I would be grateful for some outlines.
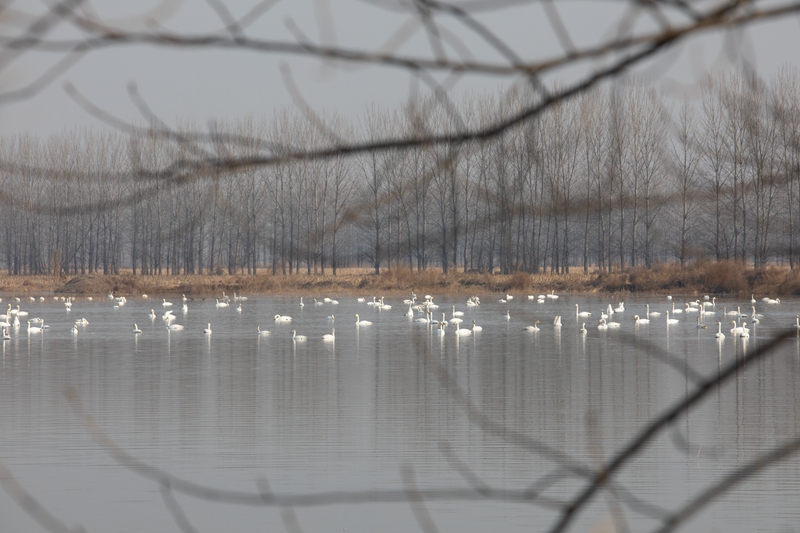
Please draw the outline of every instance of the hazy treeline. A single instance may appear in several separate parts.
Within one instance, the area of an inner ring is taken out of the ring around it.
[[[203,148],[219,155],[247,157],[274,150],[329,146],[359,139],[376,140],[392,135],[411,136],[490,125],[506,111],[530,103],[519,90],[501,96],[467,95],[454,103],[423,101],[393,110],[370,108],[358,123],[335,117],[316,120],[285,109],[267,120],[243,119],[218,125],[218,135],[202,148],[191,143],[175,143],[155,134],[130,135],[90,130],[67,132],[43,140],[25,135],[1,140],[3,198],[0,260],[10,274],[118,272],[123,267],[144,274],[247,272],[267,268],[276,273],[333,272],[345,266],[395,267],[515,271],[568,271],[570,267],[614,269],[660,261],[692,261],[700,258],[744,260],[759,266],[774,261],[796,265],[800,207],[800,74],[786,69],[767,83],[731,74],[708,81],[699,102],[671,103],[651,85],[637,81],[596,90],[557,104],[536,120],[522,123],[497,139],[457,146],[383,150],[350,157],[291,161],[283,164],[163,179],[157,170],[196,157]],[[178,128],[186,136],[199,131],[190,123]]]

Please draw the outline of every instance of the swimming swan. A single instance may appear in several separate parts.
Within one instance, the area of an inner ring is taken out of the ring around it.
[[[355,315],[356,321],[356,326],[368,326],[374,324],[370,321],[364,320],[360,320],[358,314]]]
[[[525,326],[522,330],[536,332],[540,331],[540,329],[537,325],[541,322],[537,320],[534,324],[533,326]]]

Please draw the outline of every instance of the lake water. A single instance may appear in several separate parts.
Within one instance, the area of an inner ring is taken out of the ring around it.
[[[343,296],[338,305],[315,306],[309,293],[302,309],[295,298],[250,297],[241,310],[215,307],[213,300],[191,301],[185,316],[176,298],[174,310],[184,331],[166,331],[160,301],[133,298],[117,310],[105,298],[92,302],[80,297],[69,313],[57,302],[19,304],[51,327],[42,333],[26,334],[25,324],[0,346],[0,459],[19,481],[52,515],[71,527],[81,524],[88,532],[179,531],[156,483],[119,464],[95,441],[67,402],[64,390],[72,386],[101,429],[132,457],[194,483],[257,494],[267,483],[273,494],[356,493],[355,500],[292,508],[301,531],[394,532],[422,531],[402,493],[409,471],[419,490],[464,489],[470,487],[451,456],[492,489],[522,490],[559,468],[557,463],[514,442],[511,430],[568,455],[571,462],[595,468],[633,437],[651,419],[693,390],[692,372],[708,377],[794,323],[800,301],[756,305],[764,317],[749,338],[713,339],[723,304],[749,310],[749,301],[718,301],[716,317],[704,317],[710,329],[696,329],[695,315],[679,314],[680,323],[668,328],[663,315],[635,328],[633,314],[669,309],[663,297],[628,299],[625,312],[612,315],[622,328],[603,332],[596,329],[598,312],[612,302],[609,298],[565,296],[539,304],[520,295],[507,303],[485,294],[480,307],[468,308],[463,298],[435,300],[449,316],[452,304],[484,328],[479,334],[456,339],[452,325],[441,339],[434,329],[404,317],[407,306],[392,298],[393,309],[381,311]],[[605,491],[576,519],[571,531],[587,531],[607,524],[618,508],[632,531],[653,531],[660,522],[631,506],[628,493],[653,505],[650,514],[674,510],[736,468],[800,434],[800,339],[792,339],[773,355],[749,366],[663,433],[619,474],[617,498]],[[800,520],[800,454],[760,473],[700,512],[685,527],[686,531],[797,531]],[[472,498],[427,500],[425,507],[440,532],[546,531],[558,514],[544,505]],[[197,531],[286,531],[287,509],[205,501],[176,492],[176,501]],[[43,531],[4,491],[0,491],[0,531]],[[567,475],[544,491],[548,502],[566,500],[582,486],[582,479]],[[497,427],[467,417],[462,398],[448,392],[436,368],[443,369],[469,401]],[[331,314],[335,314],[336,342],[327,344],[320,337],[332,330]],[[293,316],[291,325],[274,324],[275,313]],[[82,316],[89,320],[74,337],[69,328]],[[574,303],[595,315],[578,321]],[[309,337],[307,342],[292,342],[291,329]],[[356,328],[354,314],[375,324]],[[258,325],[273,332],[268,338],[256,335]],[[539,319],[540,332],[521,331]],[[563,316],[560,331],[551,326],[555,315]],[[363,502],[365,493],[383,501]],[[148,320],[151,306],[159,316]],[[213,334],[202,333],[210,321]],[[133,335],[134,322],[144,331]],[[577,330],[586,321],[587,335]]]

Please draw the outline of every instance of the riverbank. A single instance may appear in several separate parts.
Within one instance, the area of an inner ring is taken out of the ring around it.
[[[567,293],[628,294],[650,293],[694,296],[703,294],[738,295],[800,296],[800,272],[774,266],[759,269],[745,268],[741,263],[721,262],[717,263],[697,263],[681,269],[678,265],[662,264],[649,269],[641,267],[611,273],[574,271],[568,274],[531,274],[519,272],[510,275],[452,272],[445,275],[438,268],[419,272],[403,268],[387,270],[377,276],[367,270],[347,269],[336,276],[297,274],[289,276],[274,276],[267,272],[253,276],[225,275],[136,276],[131,273],[105,276],[97,274],[60,278],[49,276],[14,276],[0,275],[0,291],[17,296],[54,294],[65,295],[105,295],[111,293],[128,296],[184,294],[200,298],[227,293],[301,295],[386,295],[418,293],[447,294],[514,293],[518,294]]]

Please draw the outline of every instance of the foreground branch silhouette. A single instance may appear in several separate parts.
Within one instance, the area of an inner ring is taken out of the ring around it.
[[[306,249],[294,249],[281,256],[282,265],[300,267],[299,255],[305,253],[309,272],[315,255],[346,221],[360,220],[365,212],[375,239],[363,254],[378,272],[386,247],[381,229],[389,223],[388,206],[397,211],[395,220],[409,220],[414,206],[405,200],[410,189],[396,155],[409,155],[408,174],[418,178],[412,192],[435,195],[453,185],[462,149],[484,150],[493,141],[499,161],[550,169],[546,149],[523,151],[519,161],[509,157],[503,137],[516,128],[529,127],[519,143],[529,144],[541,131],[535,121],[650,60],[697,34],[748,27],[759,21],[787,17],[800,11],[799,2],[780,2],[766,6],[754,1],[730,1],[706,5],[677,2],[630,3],[613,36],[598,43],[577,47],[554,2],[543,3],[563,52],[551,58],[533,59],[511,48],[502,37],[480,21],[480,14],[506,7],[506,3],[472,2],[454,4],[424,0],[398,5],[410,20],[377,49],[358,49],[313,43],[295,24],[289,24],[296,41],[277,41],[249,34],[247,29],[269,13],[272,2],[261,2],[237,20],[221,2],[208,0],[222,23],[219,32],[183,34],[164,29],[154,20],[146,30],[130,30],[95,17],[86,1],[67,0],[54,4],[11,37],[0,37],[0,73],[30,52],[47,52],[59,57],[57,63],[26,86],[0,94],[0,105],[7,106],[39,95],[82,58],[97,51],[150,45],[164,49],[220,50],[318,59],[327,65],[383,66],[404,71],[430,89],[428,107],[407,112],[407,124],[384,133],[378,120],[366,140],[336,128],[308,107],[288,68],[283,69],[286,88],[303,112],[304,123],[284,136],[255,131],[232,132],[213,126],[203,132],[173,127],[153,112],[133,84],[128,91],[147,126],[134,125],[95,104],[72,85],[64,86],[74,101],[99,121],[123,133],[130,146],[155,140],[168,142],[170,158],[157,149],[128,152],[136,162],[129,172],[91,172],[79,167],[63,180],[61,167],[2,160],[4,174],[47,178],[56,198],[65,202],[41,201],[34,185],[22,191],[0,187],[0,199],[5,205],[55,216],[87,216],[94,225],[119,205],[138,207],[160,202],[171,188],[193,189],[195,205],[214,205],[214,214],[253,229],[247,259],[228,258],[227,271],[260,266],[256,252],[258,204],[235,210],[253,196],[269,197],[274,210],[273,254],[278,248],[278,219],[294,222],[293,201],[341,188],[332,220],[318,224]],[[683,413],[693,410],[717,387],[725,386],[744,366],[767,357],[795,332],[791,329],[707,379],[689,368],[694,391],[651,420],[598,470],[539,440],[511,429],[484,414],[429,352],[418,350],[428,369],[473,425],[486,433],[550,461],[554,468],[522,490],[489,487],[443,442],[442,452],[466,486],[421,489],[416,486],[412,464],[401,469],[402,489],[383,491],[344,491],[292,494],[271,491],[265,479],[256,482],[257,490],[225,490],[183,479],[138,459],[116,444],[84,407],[74,387],[64,391],[71,409],[94,441],[120,466],[158,485],[165,506],[181,532],[196,530],[174,493],[221,504],[279,508],[287,530],[301,531],[295,509],[347,504],[397,503],[410,505],[421,531],[438,531],[426,504],[437,501],[473,502],[494,501],[541,506],[557,516],[552,532],[567,531],[581,512],[602,493],[618,525],[625,526],[622,507],[658,521],[662,531],[673,531],[727,490],[798,451],[800,439],[794,438],[729,473],[679,509],[667,509],[638,497],[617,480],[619,473]],[[587,190],[598,190],[598,197],[577,200],[569,195],[571,181],[552,178],[524,189],[490,187],[488,179],[469,189],[475,199],[492,201],[484,216],[469,220],[472,233],[496,223],[511,233],[510,217],[553,216],[554,224],[581,216],[598,216],[600,229],[613,222],[602,217],[610,205],[623,214],[638,204],[623,179],[624,165],[587,170]],[[772,193],[785,188],[794,199],[797,162],[786,160],[779,171],[747,182],[737,173],[730,184],[718,182],[714,188],[696,192],[695,201],[732,198],[734,225],[747,206],[745,190],[753,193],[760,214],[770,213]],[[452,100],[452,86],[467,74],[503,78],[519,94],[515,101],[471,122]],[[24,510],[48,531],[71,531],[34,499],[0,462],[1,485]],[[476,60],[440,20],[453,20],[488,45],[503,61]],[[224,197],[219,188],[233,184],[232,175],[273,168],[280,176],[273,187],[242,189]],[[463,268],[467,270],[466,247],[448,246],[449,232],[461,229],[455,214],[450,225],[445,213],[458,211],[457,200],[441,202],[442,266],[463,250]],[[295,163],[306,164],[309,175],[319,175],[318,163],[341,165],[330,180],[299,191]],[[73,183],[101,184],[106,195],[97,200],[69,199],[57,185]],[[547,239],[554,269],[570,267],[569,232]],[[339,180],[346,170],[369,177],[383,173],[359,199]],[[638,234],[635,226],[630,235],[620,232],[613,253],[624,266],[628,250],[636,263]],[[549,498],[546,491],[565,478],[582,483],[582,490],[572,499]],[[419,28],[429,44],[430,56],[405,55],[398,52]],[[591,151],[624,153],[622,131],[613,131],[606,144],[586,147],[591,162]],[[541,80],[578,66],[585,69],[577,80],[550,87]],[[104,271],[114,272],[122,255],[113,238],[105,239],[110,251],[102,258]],[[690,186],[681,191],[652,193],[646,200],[663,205],[680,203]],[[636,33],[634,21],[640,9],[658,23],[656,30]],[[51,261],[34,257],[33,269],[62,271],[60,254]],[[179,228],[203,234],[203,221],[198,209]],[[598,264],[612,270],[611,238],[598,253]],[[223,268],[221,247],[211,247],[208,270]],[[131,257],[152,256],[146,240],[132,243]],[[759,86],[753,72],[746,72],[742,84],[754,89],[748,96],[757,99]],[[53,37],[53,30],[64,23],[81,36],[74,38]],[[730,242],[733,260],[749,257],[744,243]],[[83,242],[63,257],[78,269]],[[757,131],[757,112],[736,127]],[[522,203],[522,194],[542,200],[545,188],[553,194],[548,201]],[[793,124],[791,115],[775,112],[776,124]],[[144,266],[148,272],[162,272],[160,257]],[[725,235],[716,234],[717,259],[722,258]],[[158,227],[153,242],[177,236]],[[424,247],[416,260],[422,268],[431,262]],[[147,212],[133,210],[132,221],[145,224]],[[592,100],[579,108],[590,124]],[[786,138],[787,153],[800,145],[798,138]],[[720,102],[729,102],[734,91],[720,90]],[[523,266],[538,269],[542,261],[532,253],[533,260]],[[447,55],[447,46],[461,50],[459,60]],[[415,149],[428,157],[416,168]],[[423,120],[435,112],[440,115],[434,125]],[[509,272],[523,265],[505,264],[500,268]],[[740,52],[731,43],[726,51],[738,57]],[[297,140],[305,136],[315,138],[308,144]],[[739,163],[742,153],[726,159]],[[769,258],[765,245],[759,260]],[[183,269],[196,268],[190,259]],[[494,255],[487,262],[494,272]]]

